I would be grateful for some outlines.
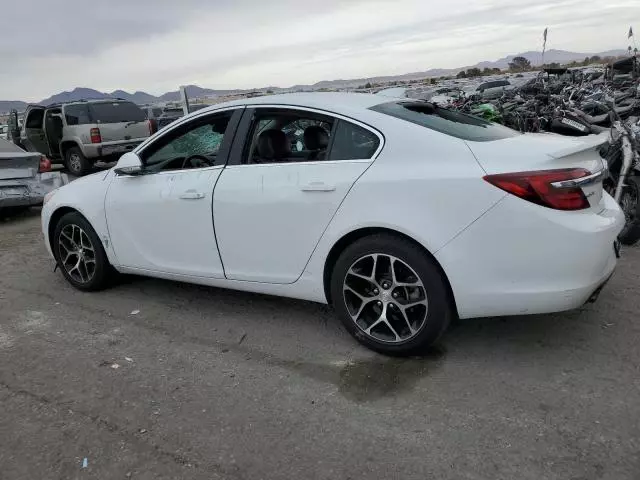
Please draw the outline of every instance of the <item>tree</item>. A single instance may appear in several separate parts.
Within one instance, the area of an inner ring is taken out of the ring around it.
[[[367,82],[364,86],[364,88],[368,89],[372,88],[372,84],[369,82]]]
[[[601,63],[602,59],[600,56],[596,55],[595,55],[590,58],[590,63]]]
[[[467,75],[465,71],[463,70],[457,73],[456,78],[466,78]]]
[[[482,71],[478,68],[471,68],[466,71],[467,78],[468,77],[473,77],[480,76],[482,75]]]
[[[523,56],[519,56],[514,58],[513,58],[512,62],[509,62],[509,69],[513,71],[523,71],[527,70],[531,68],[531,62]]]

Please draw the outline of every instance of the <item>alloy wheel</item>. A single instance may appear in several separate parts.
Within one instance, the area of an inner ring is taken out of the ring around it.
[[[95,273],[96,267],[96,259],[94,247],[86,232],[79,226],[75,224],[69,224],[64,226],[60,233],[58,242],[61,266],[74,281],[81,284],[85,284],[91,281]]]
[[[74,153],[69,156],[69,167],[72,172],[79,172],[82,168],[81,161],[79,155],[75,153]]]
[[[346,273],[343,285],[343,297],[350,317],[362,332],[378,341],[389,343],[399,343],[408,341],[417,335],[425,325],[428,311],[428,300],[425,287],[417,273],[405,262],[394,256],[379,253],[364,256],[355,261]]]

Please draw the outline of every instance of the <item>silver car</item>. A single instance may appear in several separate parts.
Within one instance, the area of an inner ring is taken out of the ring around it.
[[[98,161],[115,161],[122,154],[132,150],[152,133],[153,128],[142,109],[133,103],[122,100],[101,99],[81,101],[46,106],[30,105],[24,115],[25,120],[20,136],[20,142],[28,151],[44,153],[55,163],[63,163],[72,174],[80,176],[89,173],[94,163]]]
[[[51,172],[51,165],[48,159],[39,153],[25,151],[16,145],[4,139],[0,139],[0,216],[4,216],[8,213],[34,206],[42,205],[45,194],[69,182],[67,176],[58,172]]]

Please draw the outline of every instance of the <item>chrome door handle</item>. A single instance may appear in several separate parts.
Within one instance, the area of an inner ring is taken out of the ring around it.
[[[311,182],[301,187],[301,191],[306,192],[328,192],[335,191],[336,187],[332,185],[325,184],[324,182]]]
[[[195,190],[188,190],[181,194],[179,198],[188,200],[195,199],[201,199],[205,198],[205,194],[200,192],[196,192]]]

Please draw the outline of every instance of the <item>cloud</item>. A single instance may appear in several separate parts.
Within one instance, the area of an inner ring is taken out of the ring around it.
[[[18,98],[36,101],[57,91],[86,86],[110,92],[118,88],[161,93],[187,83],[223,88],[293,85],[328,79],[403,73],[437,67],[453,68],[541,47],[541,30],[550,28],[548,47],[588,52],[625,47],[629,18],[640,18],[640,6],[636,0],[571,0],[541,1],[526,6],[507,0],[359,0],[311,2],[288,0],[217,0],[149,1],[121,0],[93,3],[77,0],[54,2],[47,0],[24,0],[3,13],[3,39],[0,48],[0,96],[5,99]],[[47,22],[34,20],[34,11]]]

